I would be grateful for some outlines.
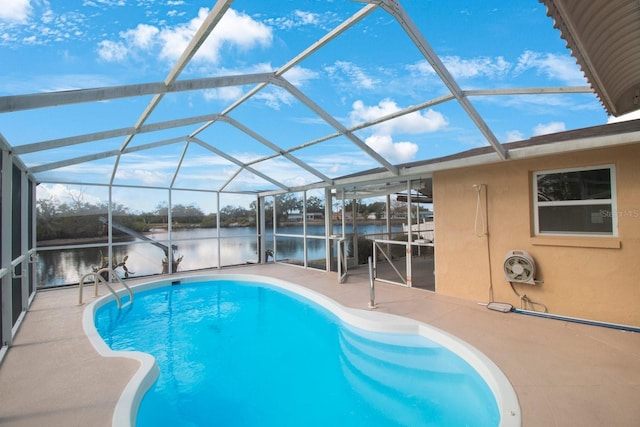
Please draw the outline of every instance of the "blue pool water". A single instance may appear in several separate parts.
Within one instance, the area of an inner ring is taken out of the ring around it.
[[[459,356],[422,336],[365,331],[348,325],[320,305],[282,289],[257,283],[221,280],[155,288],[137,293],[133,304],[119,311],[113,301],[99,308],[95,316],[96,328],[108,346],[115,350],[136,350],[155,356],[160,372],[159,377],[143,398],[137,415],[137,426],[343,426],[495,426],[501,422],[497,402],[488,386],[473,368]]]

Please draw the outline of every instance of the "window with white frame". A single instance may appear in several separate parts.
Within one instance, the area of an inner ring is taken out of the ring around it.
[[[615,165],[595,166],[597,167],[542,171],[533,173],[534,226],[536,235],[584,235],[589,236],[600,235],[617,236],[617,218],[615,206],[616,195],[615,176]]]

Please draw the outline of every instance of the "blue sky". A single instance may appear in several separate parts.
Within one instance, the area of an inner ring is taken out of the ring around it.
[[[0,96],[163,81],[215,2],[192,0],[0,0]],[[463,90],[528,87],[581,86],[587,83],[544,8],[537,0],[467,1],[407,0],[400,2]],[[378,9],[283,76],[347,128],[446,94],[446,88],[392,16]],[[360,2],[342,0],[237,0],[178,79],[187,79],[274,71],[365,5]],[[355,133],[359,138],[393,164],[434,158],[488,144],[457,103],[446,102]],[[476,97],[470,99],[501,143],[538,135],[606,123],[608,119],[596,96],[590,94]],[[139,97],[105,102],[0,114],[0,133],[14,146],[134,125],[151,97]],[[279,87],[269,86],[228,115],[284,150],[336,132],[290,94]],[[169,186],[176,169],[176,160],[184,150],[184,143],[124,155],[114,182],[130,185]],[[218,113],[253,86],[167,94],[146,123]],[[292,153],[299,159],[331,178],[380,165],[345,138],[335,138]],[[192,143],[174,183],[181,188],[217,189],[238,171],[235,165]],[[216,123],[198,137],[246,163],[271,155],[272,151],[226,123]],[[124,138],[111,139],[25,155],[28,166],[119,148]],[[82,176],[88,182],[107,183],[115,165],[113,158],[42,173],[41,180],[68,180],[70,175]],[[279,157],[254,164],[254,168],[292,187],[317,181],[317,177]],[[273,186],[245,171],[239,174],[225,189],[269,189]],[[131,146],[183,136],[197,128],[191,127],[135,136]]]

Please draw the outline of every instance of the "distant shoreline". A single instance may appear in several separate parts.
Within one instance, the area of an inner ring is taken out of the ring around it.
[[[48,247],[89,244],[108,244],[108,236],[95,236],[91,237],[65,238],[37,241],[36,246],[40,248]],[[209,228],[217,228],[215,227],[205,227],[183,224],[173,226],[173,230],[183,230]],[[134,241],[135,237],[124,235],[113,236],[113,242],[127,242]],[[358,225],[380,225],[386,223],[386,220],[369,220],[365,221],[358,221]],[[168,230],[167,224],[153,224],[150,231],[140,234],[153,233],[153,230]],[[278,227],[298,226],[302,226],[302,222],[283,222]],[[324,220],[307,221],[307,224],[314,225],[324,225]],[[251,227],[251,225],[230,225],[220,228],[228,228]],[[403,220],[396,219],[392,219],[390,223],[397,224],[404,223]],[[334,225],[339,225],[340,221],[334,221]],[[346,220],[347,224],[351,224],[351,220]]]

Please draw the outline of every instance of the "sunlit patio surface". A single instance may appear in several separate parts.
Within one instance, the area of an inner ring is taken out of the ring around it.
[[[454,299],[423,290],[376,282],[376,310],[414,318],[453,334],[474,346],[493,360],[508,377],[518,394],[524,426],[640,426],[640,334],[631,332],[516,314],[492,311],[474,301]],[[8,426],[110,426],[115,405],[122,390],[137,368],[137,362],[122,358],[103,359],[92,347],[82,330],[81,317],[85,306],[78,306],[78,288],[73,288],[39,292],[0,369],[0,425]],[[369,302],[369,281],[366,267],[352,271],[346,283],[338,284],[336,274],[277,264],[269,264],[201,272],[208,274],[242,273],[273,277],[297,283],[322,293],[347,306],[366,309]],[[92,302],[92,291],[87,288],[84,301]],[[100,288],[101,296],[108,291]]]

